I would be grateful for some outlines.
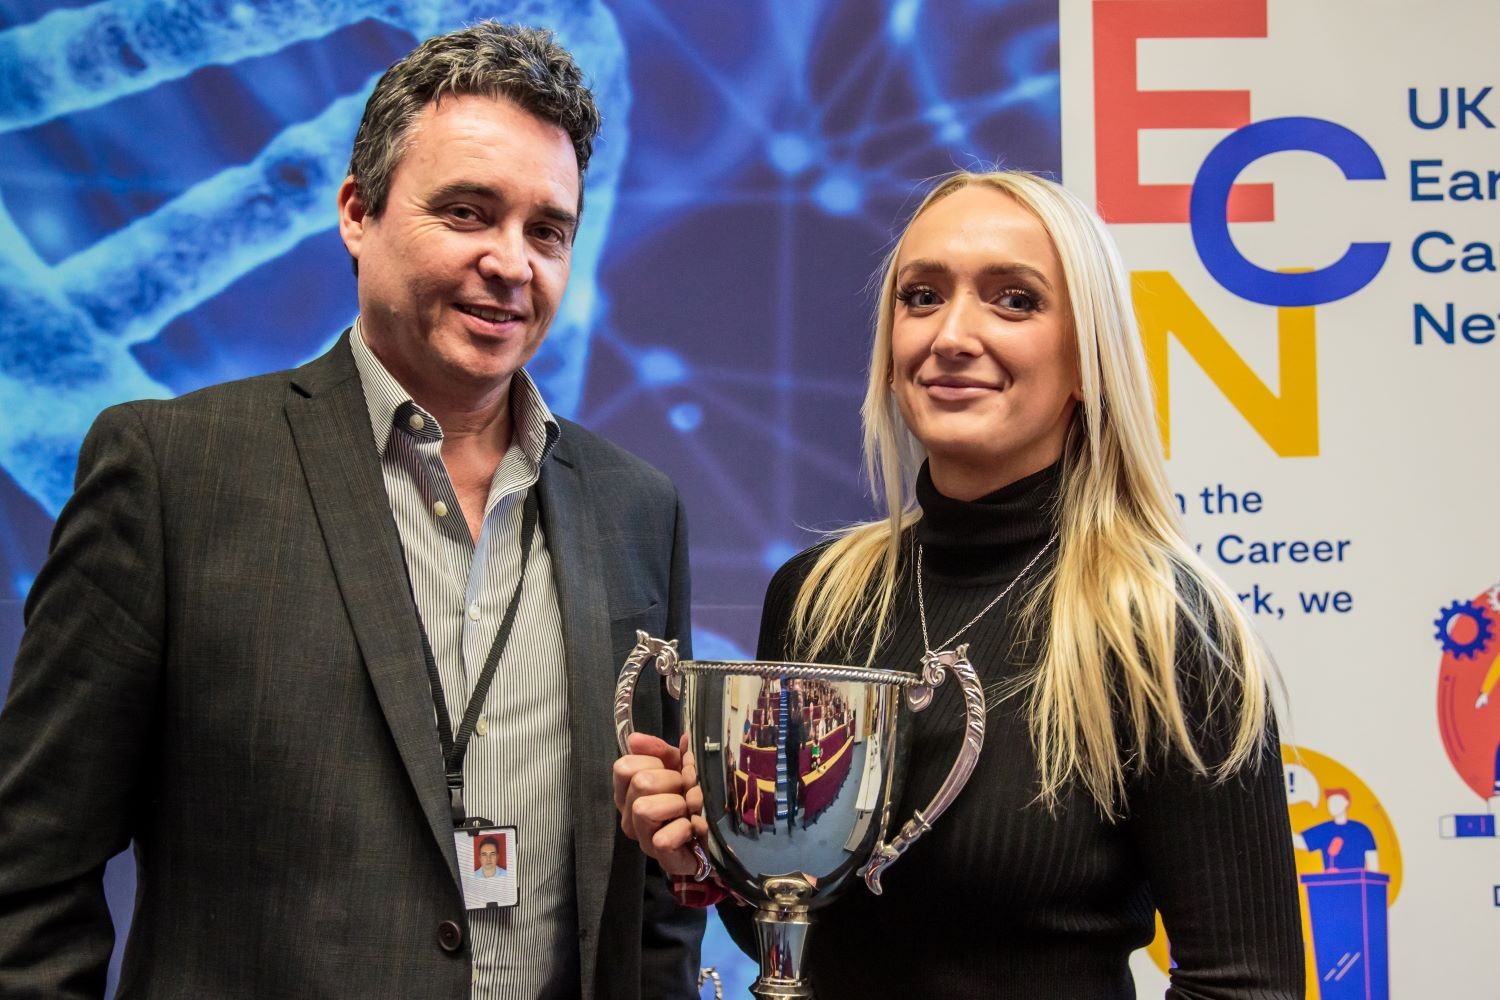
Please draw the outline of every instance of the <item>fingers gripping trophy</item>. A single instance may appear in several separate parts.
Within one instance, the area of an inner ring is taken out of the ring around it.
[[[669,693],[683,702],[684,722],[708,832],[699,845],[700,877],[715,871],[725,886],[753,905],[761,972],[750,992],[764,1000],[811,1000],[814,995],[803,975],[803,958],[815,913],[859,876],[876,896],[882,892],[880,875],[935,823],[963,788],[977,761],[985,735],[985,696],[963,646],[923,655],[919,674],[836,665],[753,661],[679,661],[676,643],[640,633],[619,678],[614,709],[617,738],[622,755],[634,730],[631,708],[638,676],[649,662],[664,677]],[[950,673],[957,680],[966,702],[966,733],[961,749],[931,803],[906,821],[894,838],[887,840],[894,775],[904,757],[900,705],[921,712]]]

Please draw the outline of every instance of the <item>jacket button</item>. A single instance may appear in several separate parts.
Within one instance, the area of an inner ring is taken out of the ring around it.
[[[456,921],[446,920],[439,924],[438,931],[438,940],[442,949],[447,952],[456,952],[462,947],[463,933],[461,927]]]

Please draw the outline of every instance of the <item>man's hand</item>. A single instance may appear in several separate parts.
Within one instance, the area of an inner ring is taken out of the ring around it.
[[[621,816],[621,829],[669,874],[691,876],[698,870],[698,862],[691,845],[695,837],[707,837],[707,824],[702,815],[702,792],[697,786],[695,762],[692,754],[686,751],[686,735],[677,748],[654,736],[635,732],[628,739],[630,753],[618,759],[613,768],[615,805]]]

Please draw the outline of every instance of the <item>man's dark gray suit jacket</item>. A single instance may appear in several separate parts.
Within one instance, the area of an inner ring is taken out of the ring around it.
[[[105,861],[135,839],[139,886],[120,996],[206,1000],[288,997],[465,998],[470,992],[468,941],[439,746],[414,609],[356,369],[345,337],[330,353],[298,370],[219,386],[170,401],[126,404],[102,413],[83,445],[75,495],[58,520],[51,555],[28,597],[26,630],[0,726],[0,997],[99,997],[113,935],[100,882]],[[611,802],[613,683],[639,629],[688,642],[689,600],[685,524],[674,487],[658,471],[566,420],[537,487],[566,644],[579,957],[583,998],[693,995],[702,914],[675,906],[662,876],[620,832]],[[675,739],[677,712],[649,670],[637,698],[637,725]],[[439,928],[447,920],[465,930],[458,951],[443,950]]]

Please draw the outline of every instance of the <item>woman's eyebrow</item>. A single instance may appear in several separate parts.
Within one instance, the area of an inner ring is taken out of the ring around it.
[[[1051,283],[1043,272],[1034,266],[1019,262],[1005,262],[987,265],[981,270],[981,274],[987,276],[1006,276],[1027,277],[1039,283],[1048,291],[1053,291]],[[898,281],[910,273],[936,274],[946,277],[953,277],[954,269],[944,261],[934,259],[920,258],[911,261],[901,267],[897,274]]]

